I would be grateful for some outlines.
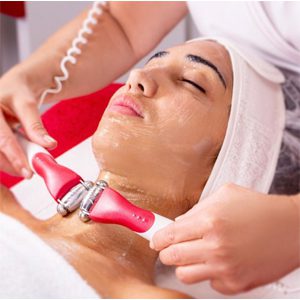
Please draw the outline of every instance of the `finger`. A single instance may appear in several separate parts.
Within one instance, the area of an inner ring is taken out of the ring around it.
[[[178,265],[176,266],[185,265],[196,264],[204,262],[208,252],[211,250],[207,246],[205,241],[199,239],[191,241],[176,244],[168,247],[164,249],[160,252],[159,257],[162,263],[168,265]]]
[[[4,172],[9,174],[13,176],[17,176],[19,175],[14,169],[11,164],[3,153],[0,152],[0,171],[4,171]]]
[[[207,225],[201,219],[199,215],[193,215],[193,217],[183,219],[185,220],[176,221],[170,224],[156,233],[153,237],[152,242],[150,246],[151,247],[156,250],[159,251],[173,244],[177,244],[177,243],[201,238],[207,229]]]
[[[20,175],[26,178],[30,178],[32,176],[32,172],[28,164],[25,154],[20,146],[17,141],[15,136],[7,124],[3,115],[2,111],[0,109],[0,151],[4,154],[6,158],[12,166],[15,172]],[[4,164],[3,167],[7,167],[7,163],[3,159]],[[2,165],[0,165],[0,168],[2,168]]]
[[[174,219],[177,221],[182,220],[186,218],[189,218],[194,215],[200,213],[200,211],[204,211],[205,209],[210,207],[214,205],[213,203],[215,202],[215,194],[214,194],[210,196],[209,197],[202,200],[201,200],[197,203],[188,211],[184,214]]]
[[[232,295],[242,291],[237,290],[234,286],[232,286],[228,285],[221,280],[217,279],[215,279],[211,281],[211,287],[215,290],[223,294],[228,295]]]
[[[194,265],[181,266],[177,267],[176,270],[176,275],[179,280],[185,283],[190,284],[199,282],[212,279],[214,275],[214,271],[212,267],[210,265],[206,264],[192,264]]]
[[[28,136],[30,140],[44,147],[54,149],[57,144],[56,140],[51,137],[46,130],[41,120],[37,106],[34,102],[29,104],[27,103],[14,108],[18,117],[25,130],[26,135]]]
[[[196,203],[192,208],[182,215],[179,216],[175,218],[175,221],[178,221],[190,216],[196,213],[199,208],[199,203]]]

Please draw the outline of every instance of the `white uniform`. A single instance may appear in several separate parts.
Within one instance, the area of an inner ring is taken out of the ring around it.
[[[191,16],[201,36],[214,35],[229,38],[258,50],[264,59],[277,66],[300,74],[300,2],[296,1],[264,2],[258,2],[254,1],[248,2],[204,2],[188,2],[188,4]]]

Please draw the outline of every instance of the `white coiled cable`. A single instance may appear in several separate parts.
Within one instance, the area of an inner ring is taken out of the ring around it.
[[[101,5],[103,5],[103,1],[95,1],[91,9],[89,10],[87,18],[84,21],[76,37],[72,42],[72,46],[67,50],[67,54],[63,58],[60,63],[60,68],[64,76],[55,76],[54,79],[56,85],[55,88],[50,88],[45,90],[42,94],[40,98],[39,107],[44,101],[44,100],[48,94],[55,94],[59,93],[62,89],[62,82],[67,80],[69,77],[69,73],[67,69],[66,64],[69,62],[76,65],[77,60],[74,56],[74,54],[79,55],[82,53],[78,46],[81,44],[87,44],[87,39],[83,36],[86,34],[91,35],[94,31],[89,27],[92,23],[93,25],[97,24],[97,19],[93,16],[98,15],[98,16],[102,14],[102,9]]]

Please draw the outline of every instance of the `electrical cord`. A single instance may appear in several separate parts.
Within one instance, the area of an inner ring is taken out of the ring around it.
[[[69,72],[66,65],[69,61],[72,65],[77,63],[77,58],[73,55],[80,55],[82,52],[79,47],[82,44],[87,44],[88,41],[85,35],[90,35],[94,32],[89,26],[97,24],[97,20],[94,15],[100,16],[103,11],[101,6],[103,5],[103,1],[95,1],[91,9],[89,10],[87,18],[84,21],[75,39],[73,39],[71,48],[68,49],[66,56],[63,57],[60,63],[60,69],[63,74],[59,76],[55,76],[54,79],[56,86],[53,88],[46,89],[42,94],[39,103],[39,107],[43,103],[48,94],[58,94],[62,89],[62,83],[69,78]]]

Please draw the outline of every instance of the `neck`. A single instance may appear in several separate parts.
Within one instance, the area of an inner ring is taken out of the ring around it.
[[[105,286],[107,291],[107,286],[115,282],[115,276],[120,277],[120,273],[124,277],[153,284],[154,267],[157,257],[157,253],[149,248],[149,242],[132,232],[126,228],[116,225],[101,224],[91,222],[87,223],[83,223],[79,220],[77,211],[66,218],[62,218],[57,215],[45,223],[47,229],[47,234],[43,236],[49,244],[65,257],[79,272],[85,278],[95,287],[100,285],[96,283],[102,282],[101,286]],[[131,202],[140,207],[154,211],[166,216],[164,209],[170,209],[164,203],[173,203],[175,199],[157,198],[157,195],[152,195],[141,190],[132,184],[125,178],[111,173],[107,171],[102,171],[98,178],[107,181],[110,187],[118,191],[127,199]],[[177,208],[173,207],[172,218],[180,213]],[[103,296],[104,290],[98,290]]]
[[[194,203],[199,199],[199,195],[202,191],[202,188],[195,191],[195,194],[191,193],[187,196],[184,192],[180,193],[174,193],[172,188],[161,191],[154,188],[152,191],[148,189],[146,191],[137,184],[124,176],[116,174],[106,170],[102,170],[99,175],[98,180],[105,180],[111,188],[117,191],[128,200],[135,205],[166,217],[172,219],[189,210]],[[172,186],[179,183],[174,181],[168,185]],[[186,186],[182,186],[182,191],[188,190]]]

